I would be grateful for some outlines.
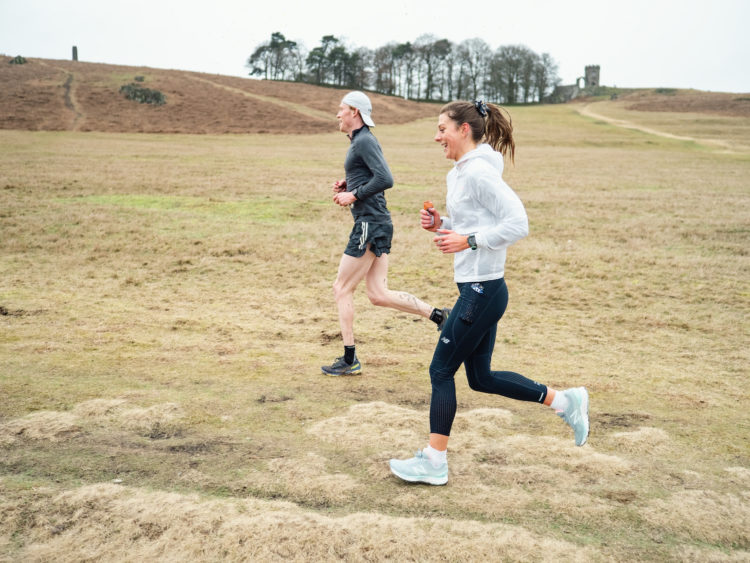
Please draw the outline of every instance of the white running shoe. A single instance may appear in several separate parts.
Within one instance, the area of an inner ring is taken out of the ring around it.
[[[579,387],[562,391],[568,399],[568,405],[565,410],[557,413],[574,431],[576,446],[582,446],[586,443],[589,432],[589,398],[587,390],[583,387]]]
[[[421,450],[416,452],[415,457],[405,460],[390,459],[390,468],[393,474],[402,479],[409,482],[421,482],[433,485],[443,485],[447,483],[448,479],[448,467],[447,463],[443,463],[439,467],[435,468],[425,453]]]

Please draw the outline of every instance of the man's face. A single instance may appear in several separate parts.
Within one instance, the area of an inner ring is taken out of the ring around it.
[[[339,127],[340,131],[345,133],[348,135],[359,125],[358,114],[358,110],[342,102],[339,107],[339,111],[337,115],[337,118],[339,122]]]

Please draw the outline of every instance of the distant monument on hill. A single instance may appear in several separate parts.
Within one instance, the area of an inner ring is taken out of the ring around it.
[[[589,65],[585,67],[584,83],[584,87],[599,87],[600,65]]]
[[[587,89],[600,87],[600,65],[587,65],[584,69],[584,76],[577,78],[575,84],[569,85],[558,85],[545,101],[549,103],[563,103],[571,100],[585,93]]]

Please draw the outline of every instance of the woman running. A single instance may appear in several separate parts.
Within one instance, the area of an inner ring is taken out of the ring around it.
[[[448,481],[447,446],[457,406],[454,376],[460,366],[464,365],[470,387],[474,390],[549,406],[573,429],[577,447],[585,444],[589,433],[588,392],[582,387],[558,391],[511,371],[493,371],[490,366],[498,324],[508,304],[508,291],[504,278],[507,247],[528,234],[528,219],[522,202],[502,178],[504,156],[508,154],[513,162],[515,148],[510,117],[497,106],[477,101],[449,103],[441,109],[435,141],[442,145],[446,157],[456,162],[447,176],[446,206],[449,217],[443,217],[433,208],[421,211],[421,227],[435,233],[434,243],[444,254],[454,254],[454,279],[458,286],[459,297],[444,325],[430,365],[431,394],[429,445],[409,460],[390,460],[391,471],[402,480],[440,485]]]

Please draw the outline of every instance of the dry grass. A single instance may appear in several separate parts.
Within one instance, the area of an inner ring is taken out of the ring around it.
[[[299,136],[143,136],[135,134],[0,132],[0,396],[0,560],[419,560],[655,560],[734,561],[749,560],[750,420],[746,405],[750,219],[750,158],[739,141],[731,150],[628,130],[582,117],[570,106],[513,109],[520,152],[506,176],[528,206],[532,235],[509,252],[510,307],[501,324],[494,366],[517,370],[552,386],[585,385],[591,390],[592,435],[586,447],[575,448],[569,431],[548,409],[471,392],[458,374],[459,411],[450,453],[451,480],[446,487],[407,486],[389,475],[387,458],[408,455],[426,441],[429,382],[426,370],[436,338],[432,323],[372,306],[358,294],[357,339],[366,374],[356,379],[323,378],[318,367],[341,353],[330,287],[351,221],[349,213],[330,204],[330,182],[340,176],[347,141],[338,134]],[[456,299],[449,260],[436,254],[414,219],[423,199],[442,202],[447,165],[432,142],[434,119],[376,129],[398,182],[388,197],[396,228],[389,284],[442,306]],[[670,113],[674,132],[684,126]]]
[[[108,561],[267,560],[274,561],[347,560],[356,561],[393,560],[418,561],[434,559],[437,552],[442,560],[483,560],[500,558],[508,561],[547,560],[580,561],[589,559],[593,552],[564,541],[537,537],[520,528],[499,523],[477,523],[442,518],[398,517],[375,513],[354,513],[341,517],[309,512],[287,502],[250,499],[203,499],[197,496],[162,492],[151,492],[105,484],[86,486],[56,495],[46,491],[37,494],[36,505],[45,512],[32,515],[34,533],[24,554],[26,561],[75,561],[86,559]],[[468,544],[475,546],[468,558],[463,546]]]

